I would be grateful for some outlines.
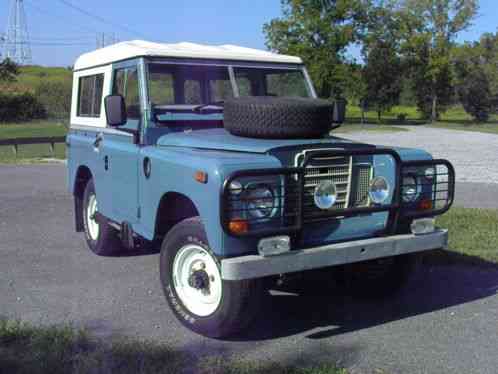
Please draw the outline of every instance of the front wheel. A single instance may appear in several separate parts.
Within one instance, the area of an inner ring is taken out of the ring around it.
[[[260,281],[255,280],[247,281],[226,281],[221,278],[220,263],[209,247],[203,225],[198,217],[183,220],[173,228],[164,239],[161,250],[160,261],[160,277],[165,296],[176,318],[185,326],[195,332],[209,337],[220,338],[229,336],[239,332],[249,324],[254,316],[260,294]]]

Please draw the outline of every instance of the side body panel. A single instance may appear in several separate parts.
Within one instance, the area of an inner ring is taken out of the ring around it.
[[[80,167],[85,167],[89,169],[93,177],[97,194],[102,192],[103,164],[103,157],[98,150],[94,147],[94,143],[98,136],[102,131],[106,131],[106,121],[104,107],[104,97],[110,90],[110,78],[112,66],[106,66],[75,72],[73,76],[73,84],[71,114],[70,130],[67,135],[67,174],[68,188],[69,192],[73,193],[75,188],[77,173]],[[78,115],[79,89],[79,81],[81,77],[90,76],[97,74],[104,74],[103,87],[103,93],[101,99],[101,110],[99,117],[84,117]],[[102,211],[109,211],[105,206],[104,200],[99,208]]]

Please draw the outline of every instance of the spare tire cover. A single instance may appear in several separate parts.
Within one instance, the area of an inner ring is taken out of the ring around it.
[[[278,139],[301,138],[314,138],[321,137],[330,131],[333,120],[333,104],[327,101],[319,99],[290,97],[271,97],[261,96],[259,97],[247,97],[230,99],[225,102],[224,109],[224,127],[232,134],[244,137]]]

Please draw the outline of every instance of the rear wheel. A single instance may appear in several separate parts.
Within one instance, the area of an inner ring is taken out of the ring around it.
[[[195,332],[206,336],[218,338],[230,336],[243,330],[253,319],[258,306],[261,293],[260,281],[256,280],[246,281],[226,281],[221,278],[221,270],[219,261],[208,246],[205,232],[201,220],[197,217],[184,220],[175,226],[164,239],[162,246],[160,260],[160,277],[165,296],[174,314],[183,325]]]
[[[98,201],[93,181],[91,178],[85,188],[83,200],[83,214],[84,230],[87,243],[92,252],[101,256],[112,255],[117,253],[123,248],[119,239],[119,233],[104,220],[97,220],[96,215],[98,212]]]

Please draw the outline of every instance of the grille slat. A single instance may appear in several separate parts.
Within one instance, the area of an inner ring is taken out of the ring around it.
[[[313,157],[307,158],[303,155],[296,157],[296,167],[304,166],[304,195],[303,197],[304,217],[305,222],[311,222],[317,219],[321,219],[325,218],[332,213],[342,210],[350,208],[366,207],[370,206],[370,200],[368,194],[369,183],[372,176],[372,166],[369,164],[354,164],[353,156],[331,156],[324,152],[324,154],[313,155]],[[319,183],[326,180],[332,181],[337,186],[337,200],[333,207],[328,211],[321,210],[314,204],[314,190]]]

